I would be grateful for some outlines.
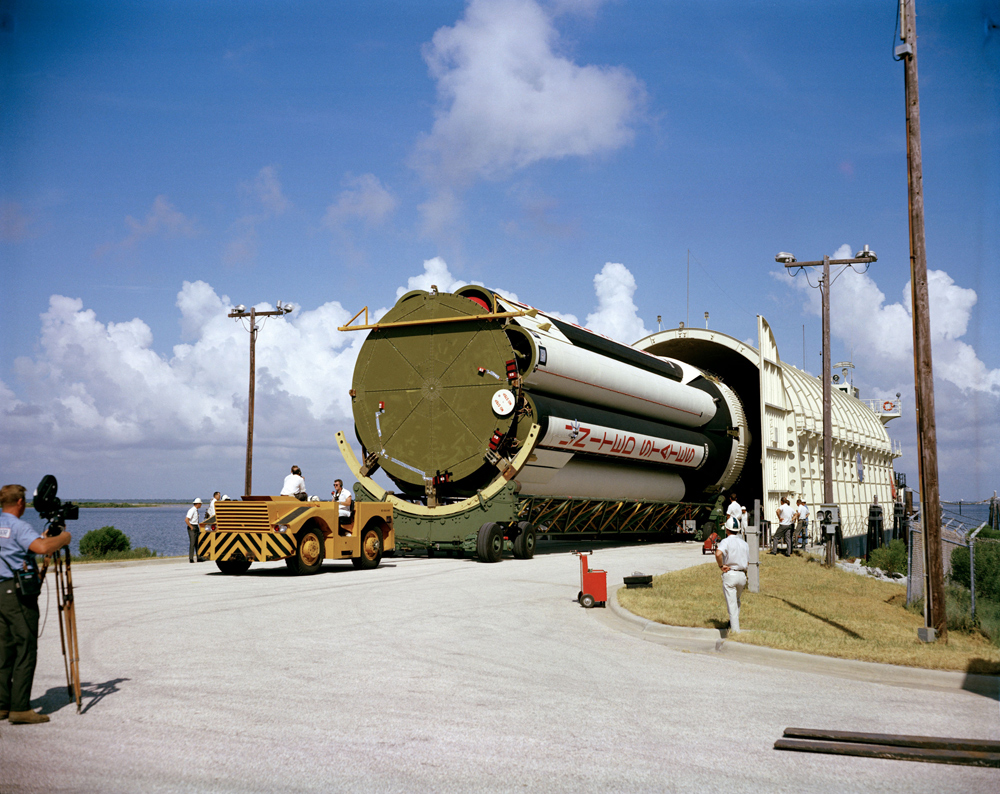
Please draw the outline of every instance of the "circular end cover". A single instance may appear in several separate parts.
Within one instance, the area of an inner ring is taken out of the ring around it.
[[[516,358],[500,322],[472,319],[485,311],[479,303],[465,297],[449,294],[410,293],[383,317],[378,323],[414,323],[372,331],[361,348],[353,377],[354,402],[353,410],[358,438],[369,452],[377,453],[383,470],[398,484],[422,490],[426,482],[441,472],[460,490],[460,481],[482,470],[493,433],[507,434],[514,417],[514,395],[506,389],[507,362]],[[499,392],[508,394],[512,405],[504,413],[496,410]],[[434,321],[467,316],[467,321],[439,323]]]
[[[516,398],[512,392],[508,389],[500,389],[494,393],[491,403],[494,414],[499,417],[508,417],[513,411],[516,404]]]

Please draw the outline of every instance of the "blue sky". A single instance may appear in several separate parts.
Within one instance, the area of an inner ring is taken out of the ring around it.
[[[783,276],[773,257],[781,249],[807,260],[869,244],[880,256],[867,274],[845,273],[833,284],[833,361],[853,358],[862,396],[904,395],[904,416],[888,426],[905,451],[896,467],[917,483],[907,285],[909,279],[903,68],[892,56],[896,7],[892,1],[820,3],[561,1],[325,3],[315,2],[0,2],[0,266],[7,292],[0,357],[3,480],[32,484],[52,470],[70,495],[164,497],[242,491],[247,333],[224,315],[230,305],[290,301],[300,308],[260,331],[255,483],[263,492],[298,461],[321,494],[343,469],[331,435],[351,426],[347,393],[359,338],[334,329],[363,306],[384,310],[404,287],[481,282],[630,342],[647,332],[688,319],[755,343],[757,313],[772,323],[783,359],[820,373],[819,291]],[[1000,2],[917,3],[928,265],[931,278],[942,490],[945,498],[982,499],[999,486],[1000,266]]]

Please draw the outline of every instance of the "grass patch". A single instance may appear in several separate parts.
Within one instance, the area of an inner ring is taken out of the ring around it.
[[[988,598],[977,597],[975,620],[971,614],[971,594],[969,590],[957,585],[947,585],[945,589],[946,597],[946,617],[949,629],[970,632],[978,630],[996,646],[1000,648],[1000,604]],[[918,599],[907,608],[922,617],[924,605],[923,599]]]
[[[732,639],[743,643],[828,656],[917,667],[995,674],[1000,673],[1000,650],[973,627],[968,632],[950,631],[948,644],[924,644],[918,640],[916,630],[924,624],[921,616],[905,609],[905,586],[823,567],[816,558],[765,556],[760,565],[761,593],[744,592],[740,616],[743,632]],[[728,621],[718,567],[712,563],[654,577],[652,589],[618,590],[619,603],[629,611],[653,621],[669,625],[714,628],[726,628]]]
[[[146,547],[138,547],[138,548],[121,551],[112,551],[99,555],[71,555],[71,563],[81,563],[104,562],[112,561],[135,560],[153,558],[158,556],[156,550],[151,550]]]

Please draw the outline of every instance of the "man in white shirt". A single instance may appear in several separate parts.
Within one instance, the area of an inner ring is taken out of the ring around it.
[[[296,465],[291,466],[291,473],[285,477],[282,489],[279,495],[288,496],[293,496],[302,501],[306,501],[308,497],[307,494],[304,480],[300,468]]]
[[[776,513],[779,525],[772,542],[772,554],[778,554],[777,548],[784,537],[785,547],[785,556],[790,558],[793,540],[792,540],[795,511],[791,508],[788,497],[782,497],[780,505]]]
[[[189,536],[189,562],[194,563],[197,553],[197,543],[200,523],[199,516],[200,508],[202,501],[197,497],[193,502],[191,507],[187,513],[185,520]]]
[[[797,541],[801,542],[801,548],[806,548],[808,541],[808,523],[810,512],[804,500],[797,500],[798,507],[796,513],[796,529],[795,536]]]
[[[351,506],[354,500],[349,491],[344,490],[344,480],[333,480],[333,490],[329,492],[333,497],[333,501],[337,502],[340,506],[338,512],[340,523],[340,535],[351,535],[350,531],[344,528],[344,524],[351,524]]]
[[[215,491],[206,511],[203,523],[207,526],[214,528],[215,520],[215,508],[216,502],[220,500],[221,492]]]
[[[737,522],[741,533],[745,532],[746,526],[746,508],[742,506],[738,503],[736,494],[732,493],[730,497],[731,501],[727,509],[727,516],[734,518]]]
[[[739,614],[742,593],[746,585],[749,554],[748,544],[738,535],[739,525],[736,519],[729,517],[725,521],[727,537],[718,546],[715,552],[716,561],[722,572],[722,586],[729,616],[729,633],[740,633]]]

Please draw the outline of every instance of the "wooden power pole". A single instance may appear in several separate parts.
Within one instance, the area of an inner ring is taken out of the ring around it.
[[[904,43],[896,48],[896,54],[904,64],[908,176],[911,284],[917,432],[925,577],[925,627],[921,634],[922,640],[931,641],[937,638],[947,642],[947,633],[940,519],[941,515],[937,457],[936,429],[925,239],[917,64],[917,38],[915,30],[915,0],[900,0],[900,36]]]
[[[258,329],[256,321],[259,317],[281,316],[292,311],[293,307],[289,304],[283,306],[281,301],[278,301],[277,310],[271,311],[258,311],[252,307],[248,313],[243,306],[235,307],[227,316],[231,318],[241,319],[249,319],[250,323],[249,386],[247,434],[245,477],[245,497],[252,494],[252,458],[255,388],[255,345]]]

